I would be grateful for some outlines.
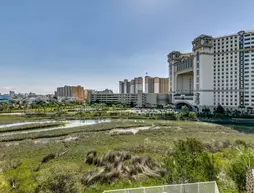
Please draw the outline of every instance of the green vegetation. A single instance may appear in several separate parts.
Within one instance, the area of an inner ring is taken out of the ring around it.
[[[245,172],[250,167],[254,167],[254,157],[253,140],[254,136],[251,131],[251,126],[238,125],[236,130],[231,124],[226,126],[220,125],[189,121],[145,120],[138,120],[118,119],[109,123],[35,133],[15,135],[2,138],[9,142],[0,142],[0,192],[77,192],[100,193],[104,190],[109,189],[128,188],[142,186],[152,186],[170,183],[182,183],[213,180],[217,181],[221,193],[234,193],[245,192]],[[141,130],[135,134],[123,134],[111,135],[110,130],[115,129],[133,129],[149,125],[150,130]],[[186,115],[195,120],[195,115],[190,112]],[[34,118],[19,117],[23,122]],[[11,123],[11,118],[4,117],[5,121]]]

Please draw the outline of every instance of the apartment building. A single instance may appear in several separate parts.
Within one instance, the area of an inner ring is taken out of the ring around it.
[[[84,88],[79,85],[77,86],[66,86],[66,85],[63,87],[58,87],[56,93],[55,91],[55,96],[58,97],[74,98],[77,101],[84,101],[85,99],[85,95]]]
[[[254,107],[254,31],[240,31],[240,32],[229,35],[214,37],[206,35],[201,35],[193,40],[192,43],[193,48],[191,53],[182,53],[178,51],[174,51],[168,54],[169,72],[169,91],[172,96],[172,103],[185,103],[199,107],[215,107],[220,104],[226,108],[250,107]]]
[[[145,93],[169,93],[169,80],[168,78],[164,78],[154,77],[146,76],[145,79]]]
[[[130,93],[132,94],[134,93],[138,93],[140,91],[144,92],[143,91],[143,78],[141,77],[136,78],[132,79],[134,80],[128,81],[128,79],[126,79],[123,81],[119,81],[119,93],[121,94],[125,93],[124,94]]]

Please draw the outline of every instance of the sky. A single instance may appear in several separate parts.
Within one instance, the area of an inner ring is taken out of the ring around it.
[[[140,76],[145,76],[146,72],[151,76],[168,77],[167,54],[172,51],[190,52],[192,47],[191,43],[194,38],[202,34],[217,36],[235,33],[241,30],[254,30],[254,23],[253,0],[157,0],[40,0],[13,0],[11,1],[0,1],[0,93],[8,93],[11,89],[17,93],[34,92],[41,94],[53,93],[57,87],[68,85],[80,85],[87,89],[103,90],[107,88],[117,92],[119,80],[130,79]]]

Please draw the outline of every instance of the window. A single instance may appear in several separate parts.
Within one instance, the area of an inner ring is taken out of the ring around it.
[[[196,55],[197,59],[195,60],[199,61],[199,57],[200,55],[198,51]]]

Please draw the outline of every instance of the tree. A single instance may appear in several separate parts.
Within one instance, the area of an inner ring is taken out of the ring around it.
[[[209,108],[206,107],[202,109],[203,116],[204,114],[207,118],[211,113],[211,112]]]
[[[252,114],[253,108],[251,107],[247,107],[247,109],[248,113]]]
[[[197,118],[197,116],[195,112],[189,112],[189,114],[188,115],[191,120],[196,120]]]
[[[244,111],[245,107],[244,105],[239,105],[238,109],[239,108],[241,110],[241,114],[243,114],[243,109]]]
[[[184,115],[184,113],[182,112],[178,113],[176,113],[175,116],[176,120],[180,120]]]
[[[225,113],[225,109],[219,104],[216,109],[215,112],[220,114],[224,114]]]
[[[9,110],[9,104],[5,102],[4,104],[3,102],[3,108],[6,112],[7,111]]]
[[[209,156],[207,152],[204,152],[203,144],[195,139],[188,138],[186,141],[182,140],[175,142],[175,149],[173,153],[168,157],[167,157],[165,161],[167,169],[169,172],[167,178],[167,183],[188,183],[200,181],[212,181],[216,179],[216,175],[212,160]]]
[[[185,105],[181,107],[182,112],[186,115],[187,113],[188,115],[189,109],[186,105]]]
[[[246,190],[246,174],[248,170],[250,170],[253,165],[252,164],[253,160],[254,162],[254,153],[252,149],[247,147],[244,145],[240,145],[236,147],[237,153],[234,160],[233,160],[230,171],[229,172],[230,177],[234,180],[237,185],[238,191],[241,192],[247,191]]]

